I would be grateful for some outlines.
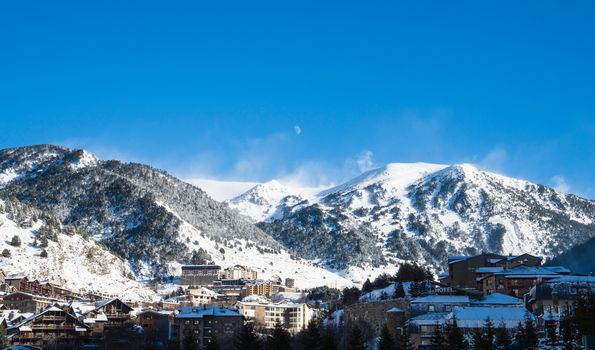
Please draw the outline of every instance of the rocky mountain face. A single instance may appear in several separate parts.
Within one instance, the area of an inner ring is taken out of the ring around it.
[[[228,202],[229,206],[254,219],[259,227],[296,254],[309,259],[318,259],[326,266],[337,269],[348,269],[355,266],[371,268],[389,267],[402,260],[410,260],[430,264],[437,271],[444,268],[447,255],[473,254],[489,251],[505,254],[526,252],[551,257],[595,237],[595,202],[572,195],[565,195],[547,187],[483,171],[466,164],[449,166],[443,165],[418,163],[414,164],[391,164],[368,172],[348,182],[313,195],[305,194],[275,185],[262,184]]]
[[[79,228],[87,232],[128,263],[136,276],[144,278],[161,277],[179,273],[180,264],[214,261],[223,265],[234,263],[243,263],[259,268],[262,276],[293,274],[301,278],[300,274],[317,273],[320,278],[334,277],[323,269],[292,256],[276,241],[224,204],[213,200],[201,190],[160,171],[145,165],[101,160],[85,151],[46,145],[0,150],[0,198],[11,198],[32,207],[55,215],[61,224]],[[347,280],[340,279],[339,283],[348,284]]]

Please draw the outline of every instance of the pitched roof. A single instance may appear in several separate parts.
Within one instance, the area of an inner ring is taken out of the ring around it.
[[[78,319],[78,318],[71,314],[66,312],[63,310],[54,306],[51,306],[36,314],[34,314],[30,316],[18,323],[8,328],[11,329],[19,328],[27,323],[43,315],[48,312],[62,312],[73,319],[77,325],[88,328],[89,327],[82,322]]]
[[[473,301],[472,300],[472,304],[477,305],[523,305],[523,301],[521,299],[517,298],[507,295],[499,293],[488,294],[483,300]]]

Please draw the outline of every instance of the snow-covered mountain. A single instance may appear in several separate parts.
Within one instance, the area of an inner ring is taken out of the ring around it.
[[[93,238],[107,247],[111,252],[124,260],[138,279],[155,278],[179,274],[181,264],[213,261],[223,266],[245,264],[254,267],[263,278],[276,276],[295,278],[297,283],[305,287],[325,284],[343,286],[351,284],[349,280],[290,253],[280,244],[227,206],[212,199],[201,190],[162,171],[140,164],[100,160],[85,151],[45,145],[0,150],[0,198],[11,198],[32,207],[55,215],[61,224],[80,228],[92,234]]]
[[[492,251],[505,254],[527,252],[552,257],[595,236],[595,202],[572,195],[566,195],[544,186],[480,170],[470,164],[446,165],[420,163],[406,164],[395,163],[369,171],[343,184],[314,194],[303,194],[289,191],[278,183],[264,183],[229,201],[229,206],[254,219],[258,226],[296,254],[309,259],[319,259],[326,266],[338,269],[352,270],[357,266],[373,271],[393,269],[397,261],[411,260],[429,264],[438,270],[444,268],[447,254],[474,254],[483,251]]]

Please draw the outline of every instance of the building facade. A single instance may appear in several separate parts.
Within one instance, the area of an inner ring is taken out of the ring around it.
[[[205,306],[201,307],[183,307],[178,310],[180,312],[175,316],[174,323],[174,336],[181,348],[187,338],[192,338],[199,348],[205,347],[215,339],[220,344],[225,344],[230,342],[241,330],[244,324],[244,318],[237,309],[228,308],[216,306]]]
[[[221,267],[217,265],[185,265],[180,268],[182,269],[181,282],[182,285],[193,286],[207,286],[213,284],[214,281],[219,279],[221,274]]]

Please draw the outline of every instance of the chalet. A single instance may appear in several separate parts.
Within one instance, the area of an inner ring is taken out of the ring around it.
[[[98,321],[102,322],[105,329],[114,328],[121,328],[125,326],[125,323],[131,319],[130,313],[133,309],[119,299],[115,299],[102,301],[95,303],[95,307],[83,314],[85,319]]]
[[[216,338],[218,343],[223,345],[227,343],[240,332],[244,323],[244,317],[235,309],[216,306],[205,306],[201,307],[183,307],[178,310],[180,312],[175,316],[174,327],[174,337],[181,347],[186,338],[192,338],[197,344],[199,349],[205,347]]]
[[[90,341],[90,335],[89,327],[80,321],[73,315],[68,313],[61,309],[52,306],[23,320],[7,329],[12,345],[32,345],[62,349],[75,349]]]
[[[139,324],[143,327],[144,333],[149,339],[165,340],[169,341],[173,335],[173,331],[174,311],[146,309],[137,313],[137,317]]]
[[[14,292],[3,297],[3,302],[7,309],[19,310],[22,312],[32,312],[34,313],[39,312],[49,306],[58,301],[58,300],[28,293],[22,292]]]
[[[492,253],[485,253],[480,255],[470,256],[452,256],[448,258],[448,273],[440,274],[440,281],[450,286],[465,289],[481,289],[480,279],[496,271],[512,269],[521,266],[536,267],[541,265],[542,258],[526,254],[505,256]]]
[[[220,278],[221,271],[221,267],[218,265],[185,265],[180,268],[182,269],[181,282],[182,285],[197,286],[206,286],[212,284],[216,280]]]
[[[560,318],[566,313],[570,313],[577,298],[582,295],[595,294],[595,277],[591,276],[559,276],[555,278],[546,280],[532,288],[527,296],[527,307],[542,320],[546,322],[559,322]]]
[[[493,271],[486,275],[479,278],[478,282],[481,286],[481,290],[485,293],[489,294],[497,292],[522,298],[531,288],[541,281],[555,278],[561,276],[559,267],[552,268],[544,266],[531,266],[519,265],[510,269],[503,268],[498,271]]]

